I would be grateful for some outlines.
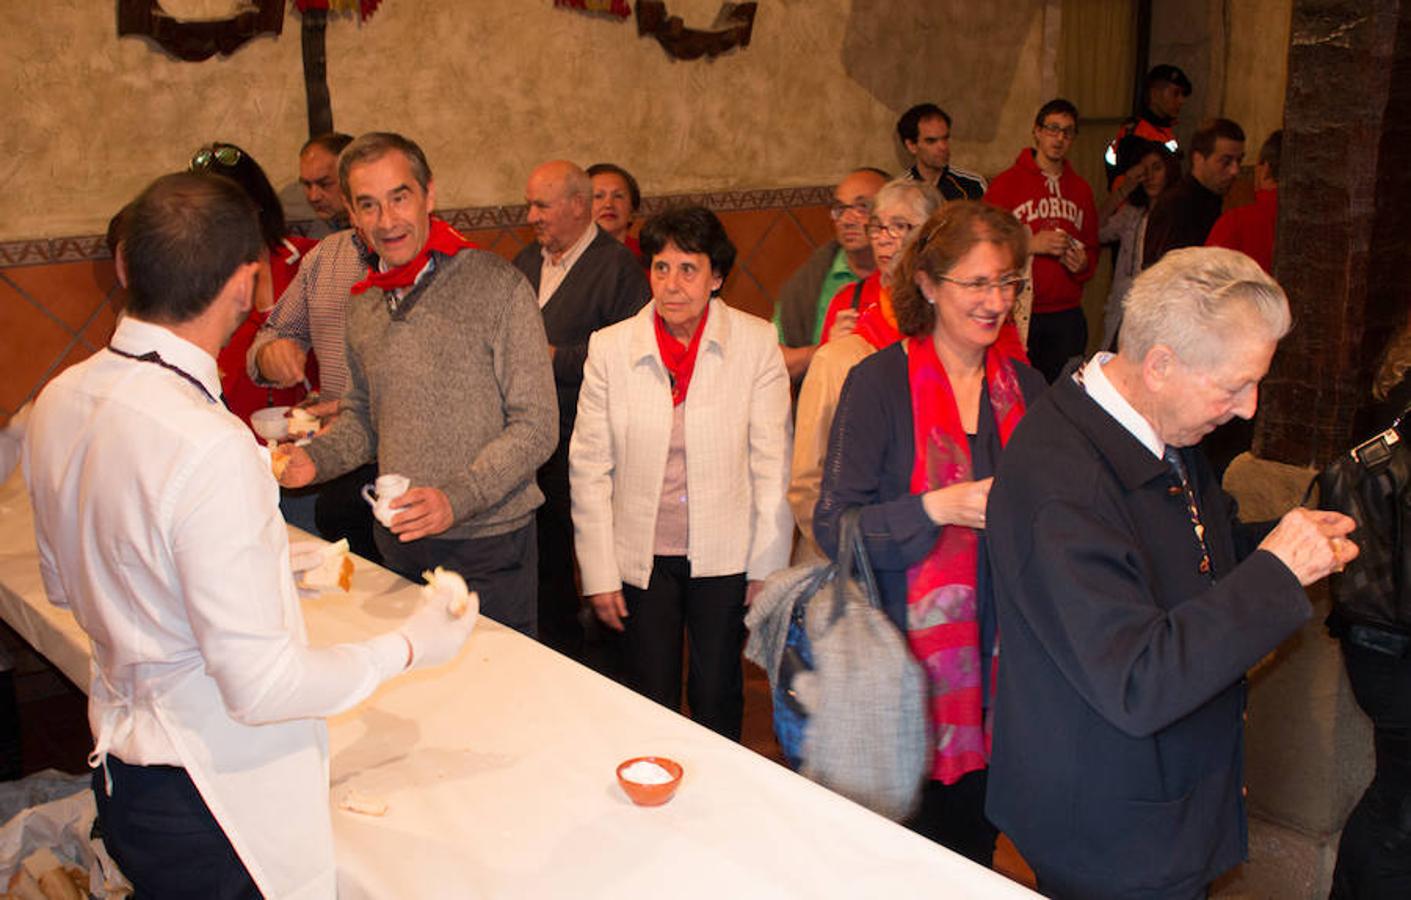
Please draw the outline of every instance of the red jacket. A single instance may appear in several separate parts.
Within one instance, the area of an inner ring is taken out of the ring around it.
[[[984,197],[985,201],[1009,210],[1034,233],[1055,228],[1062,230],[1083,244],[1087,254],[1087,265],[1077,274],[1070,273],[1055,256],[1034,255],[1032,265],[1033,293],[1033,312],[1037,314],[1064,311],[1081,306],[1083,285],[1094,273],[1098,257],[1098,217],[1091,188],[1065,159],[1061,176],[1052,179],[1039,168],[1031,148],[1020,151],[1014,165],[993,178]]]
[[[1254,203],[1232,209],[1221,215],[1212,228],[1206,240],[1206,246],[1223,247],[1240,251],[1248,255],[1261,265],[1271,276],[1278,203],[1276,189],[1256,191]]]

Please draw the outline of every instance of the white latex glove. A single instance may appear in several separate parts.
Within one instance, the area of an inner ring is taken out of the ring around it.
[[[467,590],[464,582],[458,574],[438,568],[435,573],[427,573],[430,583],[421,589],[425,603],[398,629],[411,646],[411,662],[408,668],[413,669],[441,665],[454,659],[468,638],[478,617],[478,594]],[[457,615],[451,612],[463,600],[465,604],[465,611]]]

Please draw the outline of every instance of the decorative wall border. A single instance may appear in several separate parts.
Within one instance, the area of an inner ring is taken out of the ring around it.
[[[649,215],[674,206],[702,205],[720,212],[826,205],[833,201],[833,188],[829,186],[803,187],[675,194],[643,198],[642,214]],[[106,259],[110,257],[104,235],[77,236],[0,242],[0,267],[16,267]],[[520,205],[457,208],[441,211],[441,215],[454,227],[462,231],[523,226],[526,221],[526,206]],[[310,220],[290,222],[290,230],[304,235],[316,225]]]

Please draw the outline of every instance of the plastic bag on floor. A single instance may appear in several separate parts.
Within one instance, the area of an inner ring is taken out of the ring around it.
[[[18,781],[0,784],[0,815],[7,819],[0,831],[0,898],[22,898],[26,900],[64,900],[88,896],[114,900],[130,896],[131,888],[105,850],[101,841],[91,837],[96,810],[88,775],[67,775],[49,769]]]

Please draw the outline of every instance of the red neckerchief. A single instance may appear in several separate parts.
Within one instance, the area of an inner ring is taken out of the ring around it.
[[[426,243],[415,257],[406,263],[381,272],[370,266],[367,278],[351,287],[350,292],[358,296],[374,286],[388,292],[412,286],[427,264],[430,252],[435,251],[446,256],[453,256],[460,250],[476,246],[443,220],[432,216]]]
[[[881,350],[900,340],[902,336],[897,326],[897,320],[892,301],[891,291],[887,286],[879,284],[877,302],[862,311],[856,322],[855,331],[877,349]]]
[[[967,773],[988,766],[990,733],[982,705],[980,637],[976,595],[978,535],[971,527],[944,525],[934,546],[922,560],[907,571],[908,642],[931,682],[930,716],[935,743],[931,778],[952,785]],[[971,453],[950,382],[930,334],[907,338],[908,370],[914,426],[914,458],[910,489],[914,495],[973,479]],[[1014,367],[1013,344],[998,341],[985,352],[986,401],[990,404],[1002,446],[1006,443],[1026,408]]]
[[[670,334],[662,317],[654,312],[653,317],[658,348],[665,366],[672,379],[672,397],[674,406],[684,402],[692,375],[702,334],[704,332],[710,307],[708,302],[688,345],[684,345],[676,338]]]

